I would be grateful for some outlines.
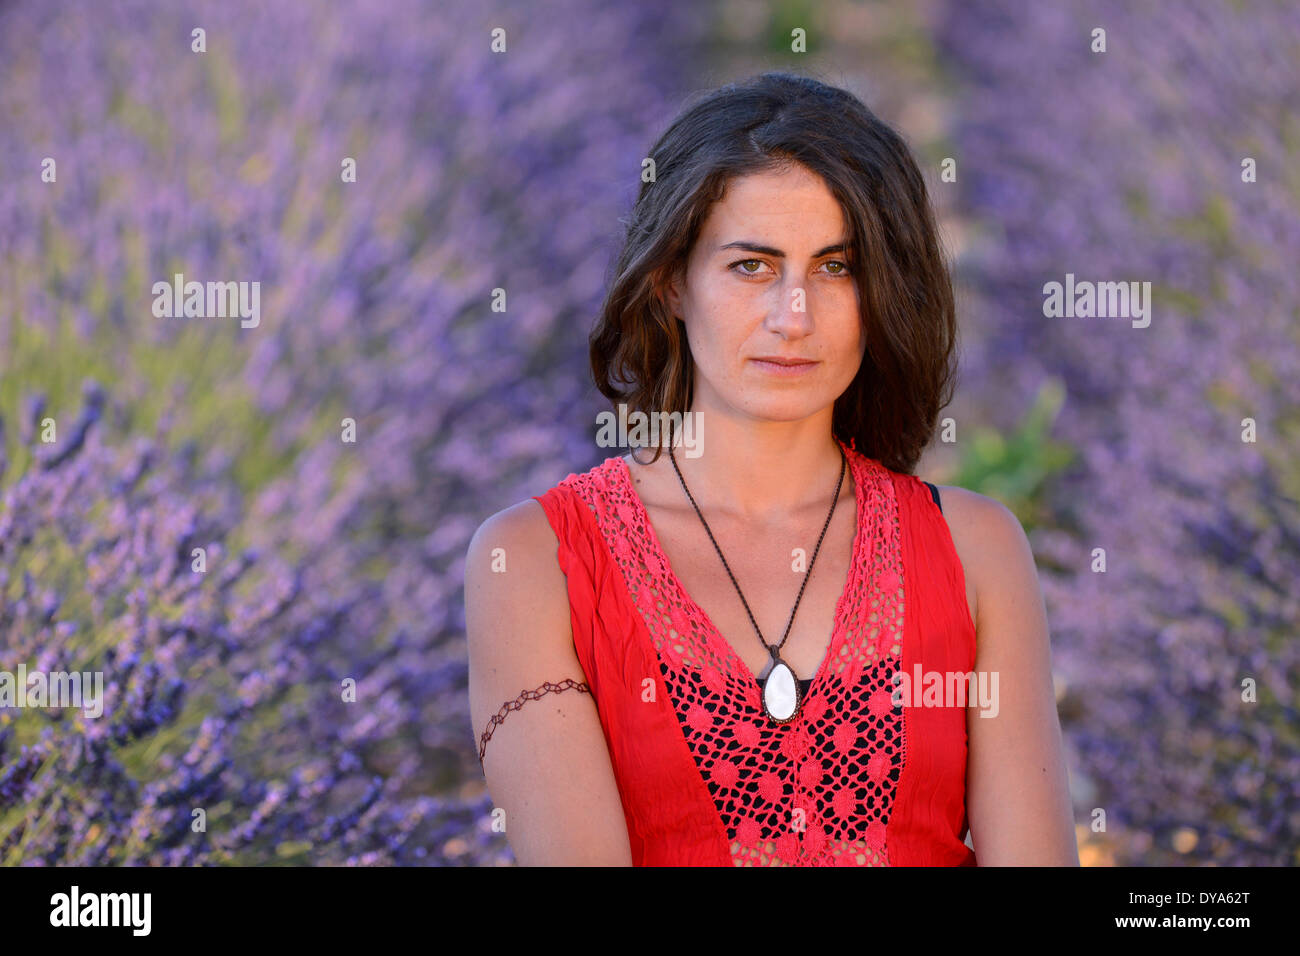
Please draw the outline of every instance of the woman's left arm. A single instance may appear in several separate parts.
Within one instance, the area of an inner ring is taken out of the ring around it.
[[[968,750],[966,797],[967,814],[978,866],[1022,865],[1077,866],[1079,862],[1061,731],[1055,702],[1046,611],[1032,550],[1018,518],[998,501],[969,491],[944,488],[944,502],[953,501],[949,523],[967,575],[974,577],[977,639],[975,669],[979,683],[993,692],[991,706],[982,701],[967,710]]]

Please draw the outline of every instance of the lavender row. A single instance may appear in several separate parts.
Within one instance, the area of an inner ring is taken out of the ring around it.
[[[669,112],[664,84],[698,22],[688,4],[645,10],[573,0],[549,4],[384,4],[220,3],[183,11],[122,0],[57,6],[23,2],[0,8],[0,168],[19,171],[0,191],[0,414],[9,422],[0,524],[0,668],[100,668],[109,709],[101,720],[31,711],[0,727],[0,857],[28,863],[496,863],[510,860],[502,834],[493,834],[466,705],[461,563],[469,537],[484,516],[556,481],[591,453],[585,345],[618,215],[636,186],[645,132]],[[152,315],[151,285],[179,273],[189,280],[260,282],[260,323]],[[42,418],[57,420],[58,442],[41,444]],[[45,157],[57,161],[57,181],[39,179]],[[506,53],[490,51],[496,26],[505,28]],[[507,311],[491,311],[495,288],[507,289]],[[205,548],[207,571],[193,571],[193,548]],[[356,443],[342,441],[344,418],[356,422]],[[193,28],[203,27],[206,52],[193,51]],[[345,159],[355,159],[355,183],[340,175]],[[206,810],[206,831],[195,830],[195,807]]]
[[[1295,583],[1300,579],[1300,464],[1295,453],[1300,413],[1300,276],[1293,265],[1300,247],[1300,196],[1294,188],[1294,105],[1300,98],[1300,74],[1290,67],[1285,40],[1300,31],[1300,7],[1268,4],[1029,4],[982,0],[941,5],[933,26],[964,93],[954,109],[962,202],[986,230],[959,268],[976,295],[970,316],[981,330],[966,376],[994,408],[1020,408],[1047,376],[1062,379],[1068,396],[1057,428],[1080,451],[1078,467],[1052,490],[1049,521],[1033,533],[1052,621],[1064,727],[1079,785],[1075,812],[1086,825],[1104,808],[1118,863],[1295,864],[1300,835],[1300,728],[1294,700],[1300,674]],[[1151,282],[1149,325],[1120,318],[1048,317],[1043,285],[1078,280]],[[1106,549],[1106,573],[1094,571],[1094,548]]]

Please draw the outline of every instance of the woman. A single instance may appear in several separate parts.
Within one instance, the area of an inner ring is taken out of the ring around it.
[[[960,488],[931,486],[910,475],[951,397],[955,328],[953,297],[923,179],[903,141],[851,95],[808,78],[771,73],[715,91],[683,111],[652,149],[654,179],[642,185],[590,351],[596,384],[609,399],[650,416],[675,413],[680,432],[652,436],[653,448],[606,462],[485,520],[467,550],[466,584],[471,706],[484,772],[517,859],[523,864],[678,865],[1078,865],[1053,687],[1046,619],[1031,552],[1019,521],[1000,503]]]

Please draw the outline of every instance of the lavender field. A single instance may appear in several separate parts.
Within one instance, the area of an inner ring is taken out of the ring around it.
[[[1067,398],[1055,434],[1078,452],[1075,466],[1044,487],[1043,516],[1031,536],[1048,600],[1062,724],[1071,747],[1077,821],[1090,826],[1095,808],[1105,808],[1108,836],[1096,840],[1096,858],[1126,864],[1300,864],[1300,593],[1300,112],[1300,6],[1246,3],[1044,5],[983,1],[945,4],[934,19],[940,60],[959,78],[952,143],[967,175],[962,203],[989,228],[961,265],[972,292],[967,319],[981,330],[967,374],[980,380],[992,407],[1019,409],[1048,376],[1063,383]],[[1105,318],[1044,318],[1043,285],[1066,276],[1152,283],[1150,325]],[[1093,28],[1106,28],[1108,52],[1091,53]],[[1107,550],[1107,572],[1092,572],[1094,547]],[[1255,442],[1243,441],[1245,418],[1254,421]],[[1244,701],[1244,680],[1254,683],[1256,700]]]
[[[503,837],[491,832],[466,697],[461,566],[469,536],[487,514],[553,482],[562,468],[595,456],[577,406],[590,405],[582,344],[571,336],[597,304],[610,233],[633,188],[647,129],[668,116],[661,77],[691,26],[663,5],[651,17],[590,2],[437,5],[345,3],[324,19],[312,4],[96,2],[0,4],[0,409],[5,439],[0,448],[0,668],[105,671],[104,717],[35,709],[0,711],[0,861],[7,863],[492,863],[510,859]],[[178,273],[199,281],[261,281],[261,323],[246,329],[238,318],[155,318],[151,286]],[[491,29],[507,26],[508,55],[491,54]],[[490,311],[491,289],[509,285],[508,311]],[[39,441],[44,418],[55,419],[57,442]],[[206,29],[206,53],[192,52],[193,27]],[[193,807],[206,809],[206,832],[192,832]],[[192,549],[206,549],[206,573],[194,573]],[[44,158],[55,159],[56,182],[41,181]],[[342,441],[344,418],[355,421],[356,443]],[[356,160],[356,182],[343,181],[342,162]]]
[[[575,0],[468,2],[286,2],[0,1],[0,671],[103,671],[104,713],[0,707],[0,864],[504,865],[514,858],[492,823],[468,712],[462,591],[467,541],[483,518],[601,460],[586,342],[647,147],[692,91],[762,68],[810,69],[884,87],[908,65],[941,106],[931,138],[901,121],[953,230],[964,350],[957,444],[936,449],[931,476],[1006,500],[1029,529],[1047,597],[1060,707],[1085,865],[1300,863],[1300,602],[1300,113],[1300,8],[1293,5],[935,2],[908,6],[908,40],[872,66],[853,54],[854,29],[886,41],[899,22],[881,4],[829,3],[809,23],[841,41],[783,54],[804,5],[753,1],[724,9],[761,25],[741,45],[745,73],[719,52],[724,6],[679,0],[651,5]],[[1151,323],[1044,316],[1043,285],[1078,278],[1152,283]],[[260,283],[259,317],[157,315],[155,285],[184,280]],[[1036,427],[1035,403],[1056,393],[1061,407]],[[942,158],[956,158],[957,182],[939,181]],[[1094,27],[1106,28],[1107,52],[1090,52]]]

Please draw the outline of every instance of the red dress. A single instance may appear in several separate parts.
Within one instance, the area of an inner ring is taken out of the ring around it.
[[[843,445],[856,486],[857,529],[846,589],[839,600],[831,644],[792,723],[774,726],[764,714],[755,676],[678,582],[661,548],[622,457],[611,457],[585,474],[572,474],[537,498],[559,540],[557,559],[567,579],[574,645],[599,713],[623,806],[634,865],[975,865],[975,854],[965,843],[966,708],[894,705],[895,672],[970,672],[975,664],[975,631],[966,601],[964,575],[943,516],[923,484]]]

